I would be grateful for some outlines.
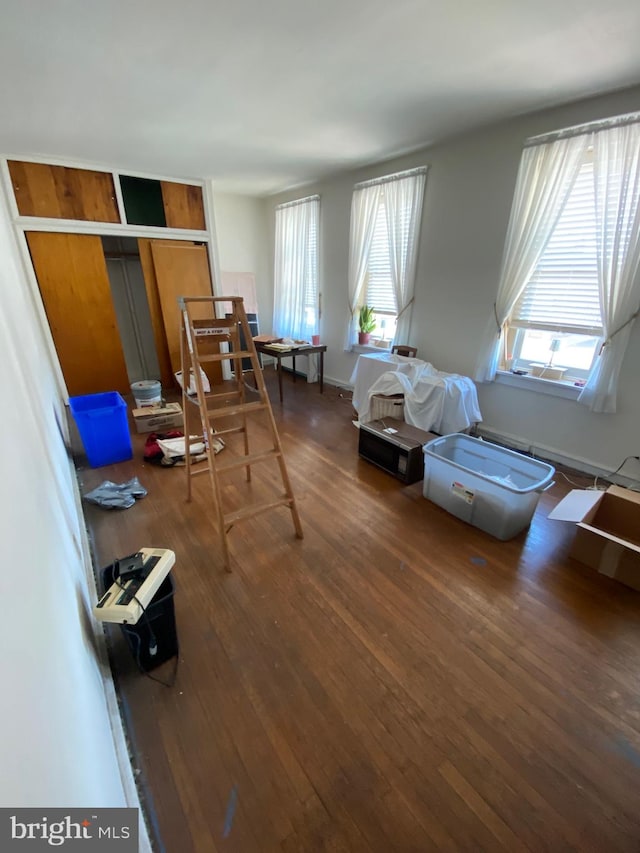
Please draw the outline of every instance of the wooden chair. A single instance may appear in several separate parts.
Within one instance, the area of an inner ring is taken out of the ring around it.
[[[417,357],[417,348],[412,346],[404,345],[393,345],[391,350],[392,354],[397,354],[401,356],[408,357]]]

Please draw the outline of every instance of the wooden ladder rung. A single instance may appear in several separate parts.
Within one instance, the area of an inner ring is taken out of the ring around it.
[[[191,476],[193,477],[202,474],[209,473],[210,469],[207,465],[206,467],[199,467],[195,470],[191,470]]]
[[[231,397],[237,397],[241,396],[241,392],[238,390],[228,390],[225,392],[209,392],[205,394],[205,401],[220,399],[227,399]]]
[[[248,403],[239,403],[234,405],[212,409],[207,409],[208,418],[219,417],[225,417],[242,414],[248,412],[263,410],[267,408],[269,404],[262,402],[252,402]]]
[[[249,351],[238,351],[236,352],[220,353],[205,355],[198,355],[197,357],[199,362],[202,363],[218,362],[226,360],[235,359],[250,358],[253,354]]]
[[[212,328],[236,328],[238,321],[234,318],[215,318],[214,317],[207,319],[192,319],[192,324],[197,336],[198,332]]]
[[[263,462],[271,459],[278,458],[282,453],[276,449],[271,449],[261,453],[244,455],[227,461],[222,461],[216,464],[217,471],[220,472],[236,469]]]
[[[208,411],[216,411],[215,407],[211,408],[208,404],[219,400],[229,401],[235,399],[239,400],[241,404],[245,405],[251,402],[258,402],[258,400],[245,400],[243,403],[243,398],[247,396],[246,392],[244,395],[239,391],[232,391],[230,390],[222,393],[205,393],[204,400]],[[188,401],[199,408],[200,405],[197,396],[188,396]],[[249,385],[248,389],[249,393],[248,396],[255,397],[256,394]]]
[[[206,406],[205,410],[208,416],[213,416],[223,408],[236,408],[240,406],[246,406],[252,403],[258,403],[258,400],[243,400],[241,395],[237,401],[231,400],[227,397],[228,406],[222,406],[218,405]]]
[[[224,514],[224,524],[230,526],[240,520],[246,519],[271,510],[282,507],[291,507],[294,499],[284,496],[278,500],[262,504],[253,504],[228,514]]]
[[[245,427],[242,425],[219,430],[218,428],[211,434],[215,437],[221,437],[227,435],[241,433],[245,431]]]

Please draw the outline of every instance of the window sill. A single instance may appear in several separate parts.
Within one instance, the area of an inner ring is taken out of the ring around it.
[[[574,385],[568,382],[563,382],[525,375],[519,375],[506,371],[499,370],[496,375],[496,383],[505,385],[571,400],[577,400],[582,388]]]
[[[390,346],[383,347],[372,344],[363,345],[359,344],[353,344],[350,349],[351,352],[358,354],[385,353],[390,354],[391,350]]]

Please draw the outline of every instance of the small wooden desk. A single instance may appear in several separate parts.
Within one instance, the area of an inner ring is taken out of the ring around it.
[[[260,342],[254,341],[257,352],[273,357],[277,360],[277,368],[279,384],[279,390],[280,402],[283,403],[282,374],[282,366],[281,362],[282,358],[293,358],[293,381],[296,381],[295,361],[297,356],[307,356],[315,353],[319,353],[319,379],[320,393],[323,393],[323,384],[324,354],[327,349],[327,345],[321,345],[315,346],[311,345],[300,348],[294,348],[286,350],[273,349],[267,344]]]

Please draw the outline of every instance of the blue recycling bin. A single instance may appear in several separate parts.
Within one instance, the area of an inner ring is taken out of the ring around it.
[[[97,394],[69,397],[69,405],[80,434],[90,466],[94,468],[132,459],[133,453],[127,417],[127,406],[121,395],[116,392],[107,392]]]

